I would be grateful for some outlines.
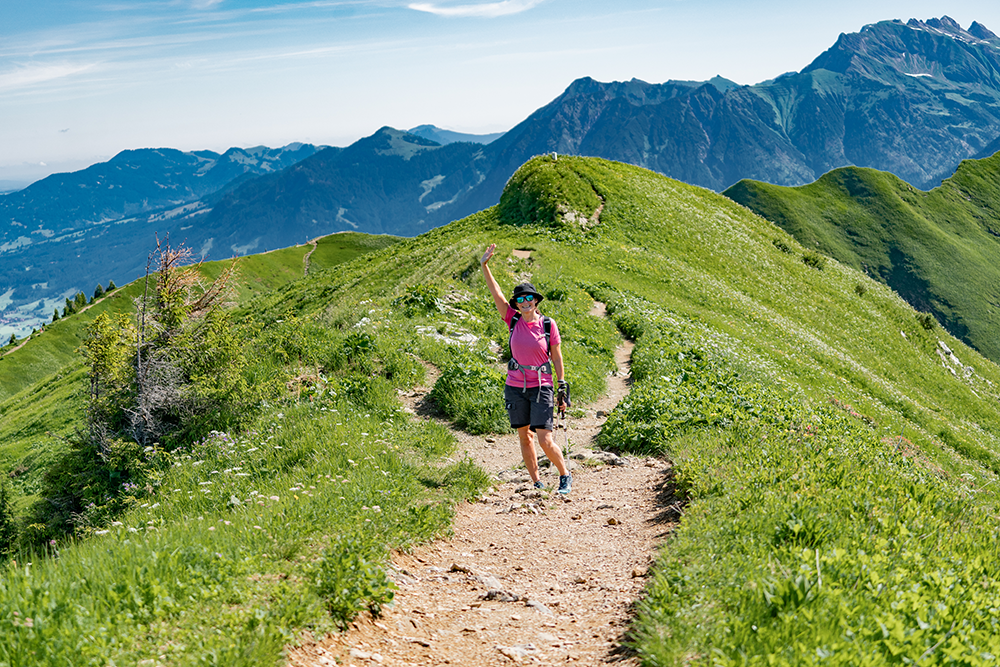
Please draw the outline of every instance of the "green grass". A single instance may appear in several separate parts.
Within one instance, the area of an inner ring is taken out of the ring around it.
[[[263,409],[246,431],[211,437],[172,454],[174,464],[107,532],[58,545],[59,559],[34,557],[30,575],[11,569],[0,587],[0,622],[23,664],[61,664],[79,654],[78,664],[131,664],[163,655],[164,664],[274,664],[281,645],[301,630],[335,627],[348,609],[384,604],[390,592],[377,570],[387,548],[404,547],[446,531],[452,502],[479,491],[485,478],[469,460],[439,468],[455,442],[440,425],[413,421],[399,411],[398,392],[424,380],[428,363],[444,371],[433,394],[454,420],[493,409],[502,401],[490,373],[502,371],[507,332],[488,295],[477,260],[491,241],[498,247],[492,270],[505,291],[528,278],[548,297],[540,310],[559,321],[568,376],[578,403],[597,397],[622,335],[635,339],[633,393],[608,417],[602,447],[669,455],[686,505],[678,529],[662,550],[636,623],[634,645],[646,664],[882,664],[894,662],[976,664],[995,652],[997,475],[1000,470],[1000,368],[939,328],[925,329],[915,311],[884,285],[835,260],[805,263],[808,250],[788,234],[725,197],[619,163],[562,156],[532,160],[510,184],[513,208],[495,207],[413,239],[406,239],[259,293],[241,304],[238,316],[257,321],[287,385],[287,397]],[[10,433],[51,431],[47,421],[79,409],[53,399],[80,382],[68,366],[61,379],[23,389]],[[565,210],[591,215],[602,202],[599,225],[566,224]],[[448,383],[475,369],[475,390],[454,392]],[[52,409],[32,417],[30,395],[53,397]],[[588,314],[595,298],[608,303],[611,321]],[[938,352],[947,344],[962,366]],[[531,250],[530,259],[514,258],[512,249]],[[364,523],[368,543],[354,529]]]
[[[950,332],[994,361],[1000,361],[1000,345],[995,334],[1000,324],[1000,217],[1000,154],[987,159],[963,161],[953,176],[929,192],[922,192],[890,174],[869,169],[851,167],[834,170],[810,185],[792,188],[742,180],[723,193],[791,233],[806,248],[818,250],[890,286],[920,311],[931,313]]]

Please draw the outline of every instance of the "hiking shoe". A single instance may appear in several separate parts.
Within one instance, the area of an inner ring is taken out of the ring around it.
[[[540,481],[541,480],[534,482],[534,488],[537,489],[543,489],[546,487],[545,486],[544,482]]]
[[[563,494],[570,494],[572,487],[572,475],[560,475],[559,482],[558,493]]]

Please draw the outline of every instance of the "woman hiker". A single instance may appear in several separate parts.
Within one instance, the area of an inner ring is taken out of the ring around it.
[[[554,392],[553,370],[558,381],[560,411],[569,406],[569,389],[564,377],[564,368],[560,345],[561,341],[556,323],[538,312],[538,303],[544,299],[530,282],[516,286],[510,299],[505,298],[488,265],[497,245],[491,244],[480,261],[486,282],[499,313],[510,329],[511,360],[509,364],[504,397],[511,425],[518,432],[522,457],[535,488],[545,488],[540,478],[532,432],[536,434],[542,450],[560,474],[558,493],[567,494],[571,491],[572,479],[565,461],[553,438],[553,409],[556,403]]]

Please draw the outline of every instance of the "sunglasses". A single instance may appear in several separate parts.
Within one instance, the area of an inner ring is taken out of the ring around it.
[[[519,296],[515,299],[517,303],[531,302],[535,300],[535,296],[530,294],[527,295]]]

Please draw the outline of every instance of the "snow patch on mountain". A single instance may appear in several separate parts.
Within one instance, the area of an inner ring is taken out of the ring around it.
[[[423,199],[445,179],[444,175],[439,174],[430,179],[424,180],[420,184],[424,191],[418,200],[422,203]]]

